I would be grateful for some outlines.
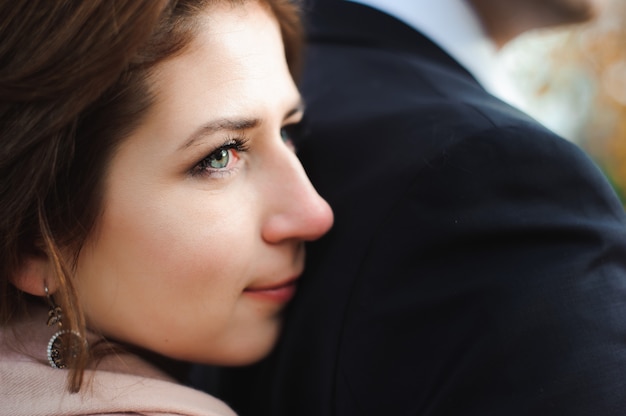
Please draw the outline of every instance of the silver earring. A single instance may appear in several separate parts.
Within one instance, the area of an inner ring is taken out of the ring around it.
[[[48,313],[47,326],[57,325],[59,330],[53,334],[47,345],[47,356],[49,364],[54,368],[62,369],[67,368],[68,358],[76,358],[82,343],[86,348],[87,342],[78,332],[63,329],[63,317],[62,310],[54,301],[50,295],[46,284],[44,284],[44,290],[50,309]]]

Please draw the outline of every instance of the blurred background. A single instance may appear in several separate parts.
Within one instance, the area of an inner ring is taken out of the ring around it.
[[[502,53],[504,70],[512,81],[514,90],[522,107],[534,117],[556,132],[579,145],[594,159],[610,179],[622,201],[626,206],[626,0],[607,0],[606,12],[591,23],[552,30],[537,31],[526,34],[506,46]]]

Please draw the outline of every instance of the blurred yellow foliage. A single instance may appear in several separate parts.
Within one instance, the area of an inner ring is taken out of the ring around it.
[[[585,137],[580,144],[594,157],[610,178],[624,202],[626,195],[626,2],[622,0],[612,0],[606,12],[596,21],[572,30],[564,47],[554,51],[555,62],[575,63],[588,73],[595,82],[591,114],[587,115],[587,121],[581,137]]]

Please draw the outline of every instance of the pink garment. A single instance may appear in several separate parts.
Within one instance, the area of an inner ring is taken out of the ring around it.
[[[68,371],[50,368],[46,358],[47,341],[55,330],[45,326],[47,315],[45,309],[35,311],[32,318],[25,319],[10,328],[0,329],[0,416],[29,416],[128,415],[163,416],[167,415],[192,416],[237,416],[226,404],[207,394],[178,384],[161,371],[136,356],[124,354],[107,357],[95,371],[86,371],[85,376],[86,383],[78,394],[70,394],[66,388]]]

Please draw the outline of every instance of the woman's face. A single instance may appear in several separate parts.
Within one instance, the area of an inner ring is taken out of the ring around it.
[[[77,271],[77,287],[89,326],[107,336],[175,358],[209,363],[242,364],[261,358],[273,345],[280,326],[282,309],[293,294],[294,283],[304,268],[304,241],[317,239],[331,227],[332,211],[314,190],[284,135],[286,127],[301,120],[301,99],[287,69],[278,25],[272,15],[255,1],[242,6],[219,5],[210,7],[209,14],[200,17],[201,24],[196,38],[183,53],[158,65],[152,79],[156,100],[143,123],[118,149],[111,161],[106,180],[103,216],[81,253]]]

